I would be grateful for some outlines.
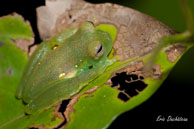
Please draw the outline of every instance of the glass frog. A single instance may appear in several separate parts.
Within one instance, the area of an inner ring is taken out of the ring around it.
[[[108,58],[108,56],[112,49],[113,43],[110,35],[106,32],[97,29],[92,22],[85,22],[77,29],[75,28],[67,29],[61,32],[48,40],[42,42],[34,52],[30,58],[25,69],[24,73],[17,91],[16,93],[16,97],[23,100],[25,104],[26,102],[25,111],[27,114],[31,114],[37,111],[42,110],[48,108],[53,105],[62,100],[68,99],[77,93],[90,82],[96,78],[103,73],[108,66],[112,64],[116,60]]]

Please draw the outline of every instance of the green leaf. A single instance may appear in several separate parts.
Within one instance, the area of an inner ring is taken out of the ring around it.
[[[168,59],[166,50],[168,50],[173,46],[169,46],[160,52],[156,59],[155,64],[161,65],[160,66],[160,70],[162,74],[159,78],[155,79],[151,77],[147,77],[141,80],[141,82],[146,84],[147,86],[141,91],[136,95],[132,97],[128,100],[124,101],[118,97],[120,92],[122,91],[109,85],[106,85],[98,86],[98,88],[92,92],[86,92],[81,95],[78,100],[76,104],[72,106],[72,109],[69,116],[69,120],[70,120],[67,124],[66,129],[85,128],[99,129],[103,128],[107,128],[116,117],[125,112],[130,110],[139,105],[151,97],[156,91],[167,77],[169,73],[181,57],[192,45],[188,45],[184,44],[185,49],[184,50],[174,62],[170,62]],[[149,61],[151,56],[149,53],[147,56],[136,58],[123,62],[118,62],[109,68],[108,71],[110,71],[114,69],[111,73],[115,70],[119,68],[125,67],[126,66],[122,64],[129,64],[129,62],[133,62],[133,63],[137,62],[141,60],[145,63]],[[104,75],[103,75],[90,84],[89,85],[90,88],[100,84],[100,85],[104,83],[106,79],[110,77],[110,72],[105,71]],[[88,88],[87,88],[82,91],[84,91],[88,90]]]
[[[16,15],[14,16],[7,16],[0,19],[0,41],[1,45],[0,50],[0,98],[0,127],[8,126],[11,122],[16,129],[18,127],[16,126],[15,125],[15,121],[19,121],[22,119],[26,119],[24,118],[23,111],[23,107],[24,107],[23,103],[15,98],[15,93],[18,84],[22,75],[23,70],[27,60],[27,56],[25,52],[18,48],[16,46],[11,39],[12,35],[15,39],[20,38],[24,38],[28,39],[32,38],[32,33],[30,28],[28,25],[28,31],[24,31],[26,32],[26,36],[25,37],[25,33],[21,34],[22,30],[26,29],[27,25],[23,23],[22,18]],[[16,35],[14,35],[14,31],[16,27],[21,31],[16,31]],[[24,126],[27,122],[28,121],[24,122],[20,127]]]
[[[29,24],[24,22],[21,16],[14,14],[15,15],[11,15],[0,18],[0,128],[7,129],[21,129],[25,128],[29,126],[38,126],[53,127],[59,124],[62,120],[54,115],[53,113],[54,109],[52,108],[43,112],[39,112],[35,114],[31,115],[26,115],[24,112],[24,105],[22,101],[17,99],[16,100],[15,93],[21,78],[25,65],[27,61],[27,53],[18,48],[14,42],[14,40],[20,39],[31,40],[33,39],[33,33],[31,28]]]
[[[27,21],[24,25],[24,22],[22,18],[23,17],[21,17],[17,15],[12,15],[14,16],[6,16],[0,19],[1,20],[0,25],[0,35],[6,38],[7,39],[14,39],[18,38],[31,39],[33,35],[33,34],[28,22]]]

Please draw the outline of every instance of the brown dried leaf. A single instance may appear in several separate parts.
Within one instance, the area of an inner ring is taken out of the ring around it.
[[[34,42],[34,35],[30,40],[19,38],[21,39],[17,38],[19,39],[12,39],[12,40],[16,45],[18,47],[22,50],[28,53],[28,49],[30,45],[31,46]],[[30,22],[26,20],[24,20],[24,18],[20,15],[14,12],[14,13],[11,14],[6,16],[0,17],[3,18],[11,16],[19,16],[19,17],[23,19],[21,20],[23,20],[25,24],[29,24],[30,26]]]
[[[17,47],[18,47],[24,51],[28,53],[28,47],[32,45],[34,43],[34,39],[30,40],[21,39],[17,39],[13,41],[16,43]]]
[[[162,23],[156,20],[149,16],[139,12],[130,8],[124,7],[119,5],[107,3],[103,4],[94,4],[88,3],[82,0],[46,0],[46,6],[39,7],[37,10],[38,18],[38,28],[42,39],[46,39],[50,37],[59,32],[65,28],[73,27],[77,27],[83,22],[92,20],[94,18],[98,20],[99,24],[103,23],[114,24],[118,29],[118,34],[116,40],[114,44],[115,52],[116,55],[119,55],[120,59],[123,60],[139,55],[140,56],[150,52],[157,44],[161,37],[170,35],[176,33],[174,31]]]

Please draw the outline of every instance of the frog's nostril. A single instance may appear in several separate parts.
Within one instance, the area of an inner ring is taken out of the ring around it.
[[[87,68],[91,69],[93,68],[93,67],[92,65]]]

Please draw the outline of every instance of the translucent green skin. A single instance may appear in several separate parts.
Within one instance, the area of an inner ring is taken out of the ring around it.
[[[16,94],[16,98],[20,98],[27,104],[25,109],[26,113],[31,114],[39,110],[42,110],[51,106],[62,100],[69,98],[77,93],[91,81],[101,74],[105,71],[106,67],[113,63],[113,61],[107,57],[111,50],[113,45],[112,40],[109,34],[105,32],[96,29],[90,22],[86,22],[78,29],[71,29],[65,30],[49,40],[42,42],[35,51],[29,60],[24,73]],[[96,41],[101,43],[103,47],[103,53],[100,57],[95,57],[95,52],[92,52],[93,48],[96,49],[95,44]]]

